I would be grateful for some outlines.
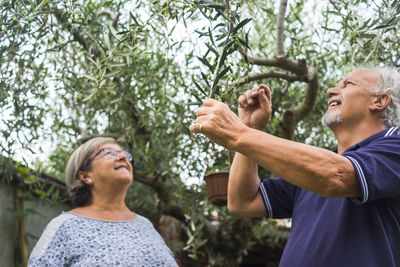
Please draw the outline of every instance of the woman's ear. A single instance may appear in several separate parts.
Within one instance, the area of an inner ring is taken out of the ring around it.
[[[93,181],[88,174],[88,172],[84,171],[79,171],[78,174],[78,178],[84,183],[89,185],[93,184]]]
[[[381,111],[385,109],[389,104],[391,100],[391,97],[387,94],[381,94],[373,96],[373,100],[371,104],[370,105],[370,110],[373,111]]]

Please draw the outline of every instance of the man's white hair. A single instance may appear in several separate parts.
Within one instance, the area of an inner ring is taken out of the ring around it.
[[[396,69],[389,67],[377,67],[368,69],[376,71],[379,73],[379,79],[376,88],[372,88],[372,93],[383,93],[388,94],[391,98],[391,102],[384,111],[384,121],[385,126],[389,127],[396,126],[400,126],[400,73]]]

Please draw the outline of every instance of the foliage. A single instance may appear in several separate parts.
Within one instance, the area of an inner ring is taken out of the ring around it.
[[[208,97],[221,99],[225,96],[229,98],[230,92],[234,87],[227,84],[231,76],[234,81],[236,77],[239,78],[238,73],[233,73],[230,65],[228,62],[228,58],[233,52],[237,51],[240,44],[250,48],[248,45],[248,38],[249,32],[243,33],[244,26],[250,22],[251,18],[240,19],[240,13],[231,11],[229,2],[218,4],[210,2],[200,2],[197,6],[201,14],[209,21],[210,25],[203,31],[194,31],[201,37],[209,37],[205,44],[206,48],[205,53],[202,57],[197,57],[199,61],[205,65],[211,74],[207,75],[201,71],[202,80],[204,85],[202,86],[197,83],[195,78],[193,81],[199,92],[192,91],[192,94],[196,96],[201,92],[203,97]],[[219,81],[223,78],[227,79],[225,82],[226,89],[222,92],[222,85]],[[203,89],[208,89],[208,93]]]
[[[203,229],[205,225],[204,224],[200,222],[196,222],[196,216],[192,217],[188,215],[186,215],[186,219],[190,222],[188,226],[185,227],[185,231],[188,237],[188,242],[187,240],[186,245],[183,249],[184,251],[188,251],[188,256],[193,259],[197,260],[201,257],[205,257],[204,249],[201,248],[206,244],[207,240],[207,239],[204,235],[203,237],[203,233],[202,229]]]
[[[13,158],[25,165],[65,180],[63,172],[68,156],[76,146],[93,136],[111,136],[132,152],[136,163],[134,174],[136,180],[129,192],[127,202],[130,207],[156,221],[163,212],[183,221],[190,241],[185,248],[194,258],[206,254],[214,260],[235,265],[246,250],[249,243],[270,236],[271,245],[285,238],[284,233],[274,240],[274,229],[270,224],[234,217],[224,208],[215,207],[208,202],[202,176],[209,166],[229,161],[226,151],[210,143],[203,137],[190,135],[188,127],[195,117],[194,110],[205,97],[215,97],[226,103],[235,111],[238,96],[256,83],[267,83],[273,94],[273,113],[266,131],[287,138],[327,148],[335,147],[333,135],[325,128],[317,124],[326,108],[326,88],[332,86],[355,65],[368,63],[400,65],[398,32],[400,8],[398,1],[383,0],[370,5],[370,1],[363,0],[297,1],[289,1],[284,17],[283,32],[278,31],[281,15],[275,1],[150,0],[146,1],[1,1],[0,10],[0,105],[1,118],[0,151],[6,158]],[[311,90],[313,100],[302,105]],[[11,178],[11,172],[2,172],[3,179]],[[4,170],[10,166],[6,161],[0,161]],[[303,106],[306,110],[304,114],[296,113]],[[261,169],[261,176],[269,175],[268,171]],[[237,233],[249,233],[245,238]]]

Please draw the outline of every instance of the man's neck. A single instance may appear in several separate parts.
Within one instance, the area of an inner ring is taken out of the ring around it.
[[[347,149],[351,146],[356,144],[367,138],[372,135],[384,130],[387,128],[383,123],[379,122],[380,123],[361,123],[353,126],[345,125],[337,125],[334,127],[332,127],[332,131],[333,131],[336,137],[338,144],[338,153],[341,154]]]

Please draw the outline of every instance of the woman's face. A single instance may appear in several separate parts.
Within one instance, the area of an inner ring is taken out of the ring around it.
[[[128,158],[128,156],[117,144],[107,143],[102,145],[94,152],[92,156],[91,167],[89,171],[87,171],[87,176],[92,180],[94,188],[101,186],[124,185],[130,185],[132,181],[133,177],[132,172],[133,168]]]

